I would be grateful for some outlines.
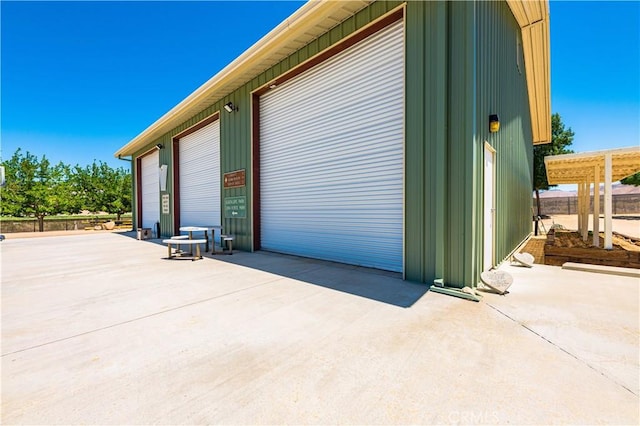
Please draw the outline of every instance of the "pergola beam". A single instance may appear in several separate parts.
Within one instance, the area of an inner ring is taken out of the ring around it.
[[[604,249],[612,249],[612,182],[640,172],[640,147],[631,147],[599,151],[560,155],[544,157],[548,181],[550,185],[563,184],[578,184],[578,231],[585,242],[588,238],[589,216],[591,211],[590,194],[590,184],[594,183],[593,224],[593,246],[599,246],[600,182],[604,182]]]

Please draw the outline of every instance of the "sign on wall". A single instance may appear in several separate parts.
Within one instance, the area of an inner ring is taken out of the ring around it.
[[[169,194],[162,194],[162,214],[169,214],[170,212],[169,208],[170,210]]]
[[[241,169],[236,171],[230,172],[224,174],[223,183],[224,188],[226,189],[244,187],[245,185],[245,169]]]
[[[236,197],[226,197],[224,200],[224,217],[228,219],[230,218],[245,219],[246,217],[246,196],[238,196]]]

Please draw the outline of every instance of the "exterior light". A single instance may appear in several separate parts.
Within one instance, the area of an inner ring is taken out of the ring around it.
[[[238,108],[231,102],[229,102],[223,106],[225,110],[229,113],[231,113],[235,111],[238,111]]]
[[[163,145],[160,143],[158,143],[155,147],[159,150],[163,148]]]
[[[500,123],[499,118],[497,114],[491,114],[489,118],[489,132],[494,133],[498,132],[500,127]]]

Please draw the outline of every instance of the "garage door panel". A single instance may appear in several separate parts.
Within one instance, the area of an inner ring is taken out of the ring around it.
[[[398,22],[264,95],[260,102],[261,161],[261,243],[263,248],[280,252],[398,271],[402,270],[403,258],[404,122],[404,42],[402,22]]]
[[[221,225],[220,212],[220,129],[219,120],[218,120],[180,139],[178,147],[179,152],[180,222],[180,226],[195,225]]]
[[[354,118],[368,119],[373,122],[375,117],[370,114],[376,114],[383,117],[395,108],[402,108],[404,101],[403,97],[392,96],[395,94],[392,86],[402,85],[402,79],[386,81],[384,86],[378,87],[367,86],[352,92],[348,91],[341,91],[341,98],[333,99],[319,95],[304,101],[316,104],[331,101],[332,110],[324,110],[318,105],[317,114],[313,121],[309,121],[309,110],[305,111],[304,102],[293,102],[287,100],[288,107],[283,110],[276,112],[272,118],[274,120],[283,120],[280,124],[266,130],[267,137],[270,131],[275,132],[282,132],[286,135],[298,131],[303,134],[307,130],[317,128],[319,123],[337,123],[347,121],[354,125],[360,122]],[[370,108],[364,110],[359,106],[363,103],[368,103],[382,107],[377,110]],[[261,100],[261,107],[270,108],[279,103],[269,104],[264,104]]]
[[[297,80],[295,85],[289,85],[280,89],[278,95],[263,101],[267,103],[278,101],[279,97],[284,97],[293,102],[299,101],[304,105],[311,103],[321,103],[330,98],[333,93],[353,93],[357,94],[359,89],[378,86],[385,87],[392,79],[401,80],[405,77],[394,73],[397,68],[397,63],[404,60],[404,41],[402,35],[402,25],[397,25],[394,30],[397,37],[393,40],[386,37],[389,33],[384,31],[365,40],[357,45],[357,49],[350,49],[344,57],[348,56],[350,61],[348,74],[344,72],[344,68],[336,67],[336,57],[317,66],[306,72],[304,78]],[[372,69],[381,75],[386,74],[384,78],[376,81],[369,79]],[[371,55],[371,51],[380,51],[385,50],[378,55]]]
[[[395,148],[387,146],[385,142],[402,137],[402,130],[394,129],[386,129],[380,130],[369,127],[370,133],[363,131],[353,135],[348,131],[341,133],[342,137],[332,135],[326,138],[319,136],[312,143],[304,144],[305,139],[297,140],[287,147],[283,147],[276,153],[267,153],[261,158],[266,161],[276,161],[283,156],[290,156],[289,160],[301,165],[310,164],[317,164],[317,159],[308,156],[322,150],[324,156],[328,156],[334,161],[347,162],[350,157],[360,157],[363,151],[372,158],[376,158],[377,153],[383,153],[387,155],[393,151],[398,160],[402,162],[402,155],[395,152]],[[295,133],[290,136],[295,139]],[[366,137],[366,142],[361,141]],[[281,140],[285,136],[279,136]]]
[[[155,229],[155,225],[160,219],[160,202],[159,179],[159,153],[155,151],[141,158],[140,162],[141,168],[140,174],[141,178],[142,215],[142,228],[148,228]]]

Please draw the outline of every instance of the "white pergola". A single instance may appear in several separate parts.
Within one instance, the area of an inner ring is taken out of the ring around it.
[[[599,247],[600,184],[604,182],[604,249],[612,249],[612,183],[636,173],[640,171],[640,147],[623,148],[572,154],[567,154],[545,157],[545,164],[549,184],[578,184],[578,229],[585,242],[588,238],[588,226],[590,212],[593,216],[593,245]],[[593,212],[590,211],[590,193],[591,184],[594,184],[594,201]]]

